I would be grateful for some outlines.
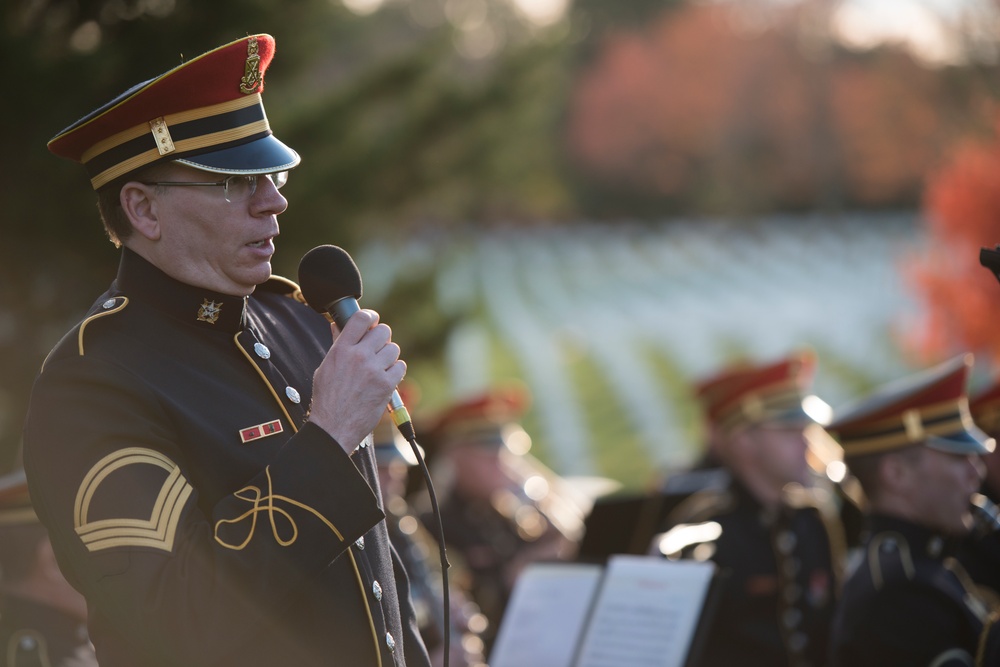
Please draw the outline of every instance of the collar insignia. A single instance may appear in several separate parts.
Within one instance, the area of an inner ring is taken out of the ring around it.
[[[258,53],[258,42],[256,38],[249,38],[247,45],[247,57],[245,63],[245,67],[244,74],[240,82],[240,91],[245,94],[251,94],[255,93],[262,82],[262,78],[260,70],[260,57]]]
[[[202,321],[211,324],[215,324],[220,316],[222,303],[218,303],[204,299],[203,303],[198,310],[197,321]]]

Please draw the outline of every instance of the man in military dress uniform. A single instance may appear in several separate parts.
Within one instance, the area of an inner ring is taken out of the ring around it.
[[[833,626],[831,664],[837,667],[877,667],[929,665],[944,667],[1000,664],[996,638],[989,633],[996,616],[981,598],[961,565],[952,556],[956,541],[966,536],[971,526],[970,499],[979,488],[984,470],[978,457],[994,450],[994,443],[971,420],[965,386],[972,359],[968,354],[881,387],[870,395],[838,411],[827,429],[844,447],[845,460],[862,485],[869,502],[868,525],[859,564],[846,583]]]
[[[86,628],[87,611],[85,599],[65,580],[58,567],[45,528],[39,523],[31,504],[24,472],[18,469],[0,477],[0,667],[96,667],[97,661]]]
[[[731,477],[728,485],[695,492],[669,515],[662,534],[654,539],[652,551],[665,557],[713,560],[718,567],[717,593],[709,605],[696,666],[822,666],[844,553],[843,531],[830,493],[819,486],[808,463],[804,428],[815,421],[806,410],[820,402],[807,394],[815,369],[814,355],[803,351],[771,364],[736,364],[698,383],[696,392],[704,412],[716,455]]]
[[[103,667],[147,665],[427,665],[428,658],[414,623],[405,574],[388,540],[369,435],[406,370],[388,329],[371,310],[357,312],[341,331],[305,304],[296,284],[270,275],[278,217],[288,205],[279,190],[300,156],[272,135],[261,101],[264,74],[275,52],[270,35],[252,35],[218,48],[132,88],[59,133],[48,145],[54,154],[81,162],[89,175],[108,234],[123,249],[117,279],[48,356],[34,386],[25,431],[25,466],[33,500],[67,578],[87,598],[91,636]]]

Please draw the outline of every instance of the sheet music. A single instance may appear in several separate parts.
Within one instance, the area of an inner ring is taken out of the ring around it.
[[[517,580],[497,635],[489,661],[490,667],[570,667],[591,604],[603,573],[602,566],[576,563],[538,563],[527,566]]]
[[[715,568],[711,562],[683,561],[670,561],[648,557],[620,555],[610,558],[593,614],[588,625],[576,667],[683,667]]]

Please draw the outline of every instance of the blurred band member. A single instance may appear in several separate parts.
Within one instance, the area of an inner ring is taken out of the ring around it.
[[[965,391],[972,355],[966,355],[884,386],[864,398],[839,410],[827,430],[842,444],[847,464],[860,482],[869,502],[868,524],[860,562],[847,581],[834,623],[831,658],[835,667],[929,665],[950,667],[997,664],[996,639],[988,634],[993,615],[952,553],[957,542],[966,537],[973,524],[969,503],[983,480],[981,456],[994,450],[994,442],[972,423]]]
[[[816,485],[817,479],[810,465],[804,429],[816,421],[808,411],[826,405],[808,393],[815,369],[815,357],[806,351],[767,365],[735,365],[698,384],[696,393],[703,406],[714,454],[731,476],[728,486],[698,491],[679,505],[669,516],[662,535],[654,540],[653,551],[669,558],[691,558],[714,561],[719,569],[720,586],[714,613],[702,621],[709,624],[699,667],[822,665],[844,551],[844,536],[830,492]]]

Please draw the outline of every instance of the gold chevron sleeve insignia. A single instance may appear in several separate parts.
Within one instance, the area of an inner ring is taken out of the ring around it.
[[[143,448],[125,448],[102,458],[88,473],[78,489],[74,509],[75,530],[88,550],[92,552],[117,547],[147,547],[171,552],[182,511],[193,489],[176,464],[160,452]],[[137,516],[117,516],[118,512]]]

